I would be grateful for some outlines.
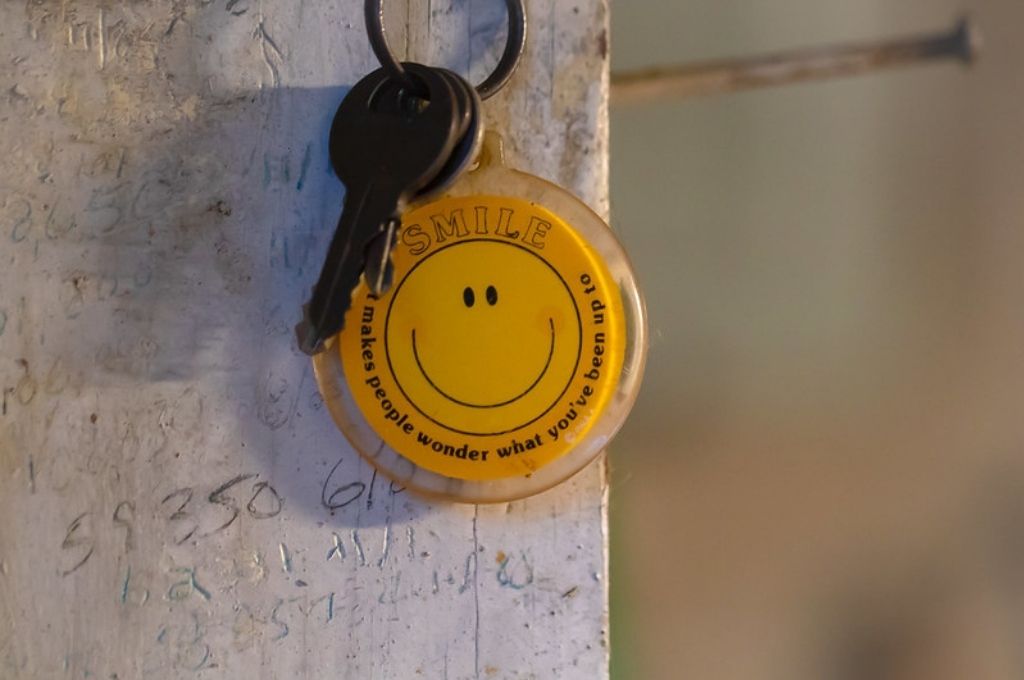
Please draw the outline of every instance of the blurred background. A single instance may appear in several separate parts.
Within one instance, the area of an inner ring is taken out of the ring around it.
[[[612,7],[613,71],[943,30],[968,11],[985,36],[981,58],[971,69],[949,62],[847,79],[612,110],[612,219],[633,258],[648,299],[652,342],[646,381],[636,409],[611,454],[613,679],[871,679],[1024,678],[1024,125],[1024,3],[1019,0],[777,0],[773,2],[635,0]]]

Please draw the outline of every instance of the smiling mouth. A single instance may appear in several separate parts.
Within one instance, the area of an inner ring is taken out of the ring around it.
[[[495,408],[510,404],[520,399],[534,389],[548,371],[553,357],[555,341],[555,335],[553,319],[549,317],[550,339],[549,352],[543,367],[539,374],[527,388],[515,396],[504,401],[488,404],[471,403],[454,397],[443,390],[437,384],[429,375],[424,367],[419,355],[416,340],[416,330],[412,328],[412,346],[415,360],[421,373],[427,381],[436,391],[447,399],[457,404],[472,408]]]

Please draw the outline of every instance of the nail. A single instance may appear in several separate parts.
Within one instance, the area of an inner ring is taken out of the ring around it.
[[[671,98],[681,98],[715,94],[808,81],[866,74],[884,69],[953,58],[969,66],[977,57],[982,43],[980,33],[970,18],[965,15],[957,21],[951,30],[940,33],[861,44],[829,46],[737,59],[656,68],[613,74],[611,81],[611,100],[613,105],[629,105]]]

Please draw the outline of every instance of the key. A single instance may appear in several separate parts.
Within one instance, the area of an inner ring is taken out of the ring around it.
[[[418,201],[440,193],[453,184],[477,157],[483,137],[483,118],[481,114],[481,100],[474,87],[458,75],[445,69],[434,69],[444,76],[452,87],[458,109],[457,135],[459,140],[448,159],[436,177],[420,190],[414,198]],[[397,235],[398,221],[392,220],[386,229],[373,239],[367,248],[365,275],[368,287],[378,296],[390,288],[392,271],[390,257]],[[419,73],[421,69],[432,69],[418,64],[407,64],[411,73]]]
[[[341,103],[333,121],[329,141],[330,156],[335,172],[346,188],[340,219],[310,301],[304,309],[304,317],[296,329],[299,347],[307,354],[318,354],[326,340],[340,331],[354,290],[365,267],[367,248],[380,233],[393,227],[406,203],[441,170],[458,140],[458,104],[449,82],[440,73],[424,68],[411,75],[421,87],[417,94],[407,91],[381,69],[359,81]]]
[[[459,75],[445,69],[439,69],[448,79],[453,88],[465,95],[469,108],[469,123],[448,160],[437,176],[422,189],[417,196],[417,200],[440,193],[453,184],[475,161],[482,144],[484,129],[481,99],[475,88]]]

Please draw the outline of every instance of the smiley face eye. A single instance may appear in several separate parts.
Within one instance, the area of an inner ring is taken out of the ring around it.
[[[498,297],[497,289],[493,286],[488,286],[485,292],[486,299],[488,303],[492,306],[496,304]]]
[[[463,292],[463,298],[464,304],[468,307],[472,307],[475,302],[475,296],[473,291],[470,287],[466,287]]]

